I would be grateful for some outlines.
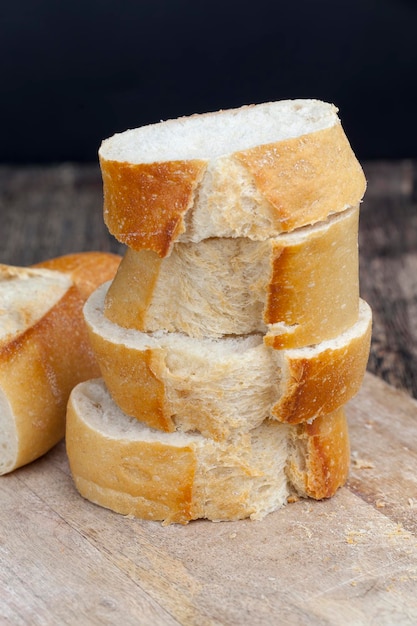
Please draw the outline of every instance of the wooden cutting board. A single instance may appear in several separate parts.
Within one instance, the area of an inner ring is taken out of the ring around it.
[[[193,522],[186,526],[169,526],[123,517],[83,500],[76,492],[71,481],[63,444],[30,466],[0,478],[0,623],[22,626],[111,624],[134,625],[250,625],[363,625],[417,625],[417,402],[368,373],[361,391],[348,407],[352,447],[352,468],[349,483],[331,500],[320,502],[300,501],[266,517],[262,522],[245,521],[229,523]]]

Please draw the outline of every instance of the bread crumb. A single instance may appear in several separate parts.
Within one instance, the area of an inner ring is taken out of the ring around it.
[[[398,522],[395,529],[385,533],[385,537],[386,536],[390,538],[397,537],[401,537],[405,539],[410,539],[410,535],[408,531],[404,529],[402,525]]]
[[[237,533],[235,532],[233,532],[229,534],[229,538],[232,539],[236,538],[237,537]]]
[[[378,508],[385,508],[386,504],[386,502],[382,500],[376,500],[375,502],[375,506]]]
[[[352,460],[352,464],[354,468],[359,469],[372,469],[375,467],[373,463],[364,459],[357,458],[353,458]]]
[[[288,495],[287,502],[289,503],[293,503],[299,501],[300,499],[297,495],[293,494],[289,496]]]

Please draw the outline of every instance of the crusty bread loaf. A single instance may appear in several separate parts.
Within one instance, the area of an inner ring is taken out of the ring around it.
[[[283,232],[317,222],[360,202],[365,190],[365,178],[344,133],[335,106],[314,100],[294,100],[247,106],[237,109],[181,118],[120,133],[104,141],[99,151],[104,193],[104,218],[109,231],[119,240],[135,250],[152,250],[162,257],[169,255],[176,241],[199,241],[212,237],[244,237],[262,241]]]
[[[274,336],[274,347],[293,348],[313,344],[335,337],[353,325],[358,317],[359,295],[358,266],[358,224],[359,208],[355,207],[333,216],[326,221],[260,242],[242,238],[212,238],[196,243],[177,243],[169,256],[162,259],[153,251],[128,249],[106,296],[105,314],[110,320],[124,327],[145,331],[165,330],[183,332],[195,337],[215,336],[270,331]]]
[[[164,433],[148,428],[138,421],[123,414],[110,397],[102,380],[92,380],[80,384],[72,391],[68,405],[66,439],[67,453],[74,482],[81,495],[90,501],[125,515],[131,515],[146,519],[182,523],[199,518],[215,520],[233,520],[249,517],[259,519],[285,504],[289,495],[295,491],[301,496],[320,498],[331,496],[346,479],[349,461],[349,445],[343,408],[311,425],[290,426],[269,421],[246,434],[241,434],[226,442],[219,442],[194,434]]]
[[[123,328],[108,320],[102,313],[108,282],[93,292],[83,308],[90,337],[104,380],[113,398],[123,411],[154,428],[168,431],[197,431],[208,437],[223,439],[237,432],[249,432],[270,416],[282,422],[295,423],[310,420],[333,411],[347,402],[358,390],[362,381],[368,357],[371,328],[371,312],[367,304],[361,300],[359,320],[353,326],[335,339],[326,341],[312,347],[293,350],[275,350],[265,345],[261,334],[218,338],[192,338],[184,334],[159,331],[148,333]]]
[[[0,265],[0,474],[7,473],[34,460],[45,453],[64,436],[66,405],[70,391],[75,384],[99,374],[98,366],[90,344],[82,312],[85,299],[103,280],[108,280],[114,276],[120,257],[99,253],[95,255],[73,255],[68,260],[64,257],[45,263],[51,267],[66,268],[69,260],[68,273],[41,268],[23,268]],[[94,272],[89,265],[92,258],[98,266],[95,282]],[[84,261],[86,265],[86,283],[82,278]],[[71,279],[77,265],[76,285]]]

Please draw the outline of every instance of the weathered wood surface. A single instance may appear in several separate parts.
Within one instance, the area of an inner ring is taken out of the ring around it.
[[[368,187],[362,207],[360,225],[361,293],[372,307],[374,316],[373,337],[369,369],[394,386],[405,389],[416,398],[417,394],[417,164],[409,160],[396,163],[369,163],[364,166],[368,181]]]
[[[374,309],[374,328],[369,370],[397,387],[404,388],[417,399],[417,164],[410,161],[393,162],[372,162],[363,164],[369,185],[362,207],[360,231],[361,285],[362,295]],[[107,232],[102,219],[102,186],[98,165],[63,164],[49,167],[0,167],[0,262],[19,265],[31,264],[58,255],[80,250],[98,249],[123,252],[123,248]]]
[[[417,614],[417,402],[368,373],[361,393],[348,406],[352,446],[352,470],[349,482],[333,499],[324,502],[300,501],[266,517],[262,522],[213,523],[204,521],[166,527],[121,516],[84,501],[75,491],[69,472],[63,443],[37,462],[0,479],[0,623],[8,626],[97,624],[152,625],[259,625],[416,626]]]

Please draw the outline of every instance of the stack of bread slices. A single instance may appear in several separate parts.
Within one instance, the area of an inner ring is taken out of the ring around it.
[[[365,177],[342,129],[335,106],[315,100],[295,100],[264,104],[167,121],[118,134],[102,143],[99,154],[104,186],[104,218],[110,232],[128,247],[115,278],[95,291],[84,306],[84,315],[103,378],[78,385],[71,394],[67,418],[67,451],[76,487],[85,498],[121,513],[148,519],[185,523],[198,517],[214,520],[259,519],[297,497],[328,498],[346,481],[349,464],[349,441],[344,406],[361,386],[369,353],[372,311],[358,295],[358,209],[365,190]]]

